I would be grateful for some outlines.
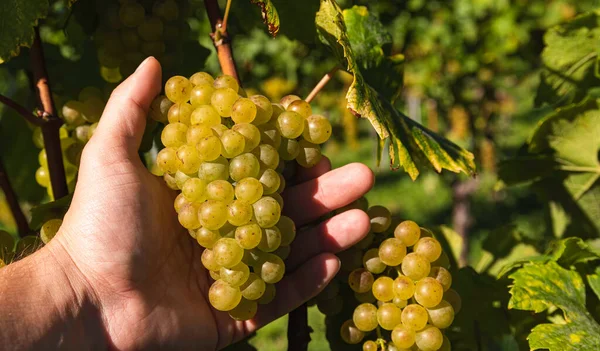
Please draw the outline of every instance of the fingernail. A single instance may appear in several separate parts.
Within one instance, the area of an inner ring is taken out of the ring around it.
[[[142,67],[148,63],[148,61],[153,57],[151,56],[150,56],[146,58],[138,67],[135,72],[139,71]]]

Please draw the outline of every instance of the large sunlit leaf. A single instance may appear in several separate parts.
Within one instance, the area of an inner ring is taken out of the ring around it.
[[[251,3],[256,4],[260,8],[263,21],[267,27],[269,32],[272,36],[276,36],[278,34],[280,27],[280,21],[278,12],[271,0],[251,0]]]
[[[401,59],[386,57],[382,46],[387,43],[387,37],[379,31],[380,27],[373,23],[374,20],[363,7],[355,7],[343,14],[338,5],[333,0],[322,0],[320,9],[316,17],[317,30],[322,42],[331,48],[343,67],[353,75],[353,81],[346,95],[347,107],[354,113],[368,119],[381,138],[389,138],[389,152],[392,167],[403,167],[414,180],[424,168],[432,166],[439,173],[442,169],[474,175],[475,167],[472,154],[422,126],[395,109],[392,99],[398,94],[399,86],[381,85],[381,80],[374,79],[374,83],[370,84],[369,79],[374,76],[371,72],[380,70],[385,71],[384,67],[398,66]],[[357,38],[355,42],[361,42],[360,38],[367,39],[368,43],[355,44],[356,50],[352,44],[351,38]],[[388,74],[396,74],[397,72],[388,70]],[[378,32],[376,33],[365,33],[369,30]],[[346,19],[351,25],[347,27]]]
[[[46,17],[49,7],[48,0],[2,0],[0,7],[0,64],[14,56],[19,55],[21,47],[30,47],[33,42],[34,36],[34,28],[37,24],[39,19]]]

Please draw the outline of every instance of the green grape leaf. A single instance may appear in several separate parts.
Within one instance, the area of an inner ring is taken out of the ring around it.
[[[0,9],[0,65],[14,56],[19,55],[21,47],[30,47],[33,42],[34,36],[34,28],[37,24],[39,19],[46,17],[49,8],[49,4],[47,0],[3,0]]]
[[[251,3],[256,5],[260,8],[263,21],[267,27],[269,32],[272,36],[276,36],[278,34],[280,27],[280,22],[279,15],[276,9],[271,0],[251,0]]]
[[[56,218],[62,218],[67,211],[70,205],[73,195],[74,194],[70,194],[60,199],[44,204],[34,207],[31,211],[31,217],[30,228],[34,230],[39,230],[45,221]]]
[[[279,34],[284,35],[293,40],[297,40],[305,44],[314,45],[316,37],[316,30],[313,19],[319,7],[319,0],[287,1],[289,0],[270,0],[276,6],[279,16],[281,25]]]
[[[594,274],[588,275],[587,276],[588,283],[598,298],[600,299],[600,267],[597,267]]]
[[[509,276],[514,282],[510,290],[511,298],[508,305],[510,309],[530,310],[538,313],[553,307],[561,309],[564,314],[564,324],[539,324],[533,328],[528,338],[531,350],[546,349],[553,351],[574,351],[595,350],[600,347],[600,325],[594,320],[585,307],[585,285],[580,275],[576,271],[566,270],[553,261],[543,264],[538,263],[526,265]]]
[[[544,103],[554,104],[563,98],[567,101],[577,101],[586,96],[586,91],[600,83],[598,77],[594,74],[600,62],[598,55],[600,51],[598,40],[600,33],[600,9],[582,15],[566,23],[548,30],[544,37],[545,47],[542,53],[542,60],[544,67],[542,74],[542,80],[536,98],[536,105]]]
[[[386,65],[374,66],[372,64],[389,62],[382,49],[359,46],[356,50],[359,54],[355,54],[345,21],[345,17],[338,5],[332,0],[322,0],[320,9],[316,16],[317,31],[322,42],[331,48],[340,63],[354,77],[346,96],[347,106],[353,113],[369,120],[381,139],[390,138],[389,149],[391,168],[402,166],[412,179],[416,179],[423,168],[432,166],[438,172],[445,169],[458,173],[462,172],[472,175],[476,172],[472,154],[422,126],[397,110],[392,103],[393,96],[397,94],[398,89],[370,85],[365,73],[375,69],[379,69]],[[351,28],[360,28],[359,22],[369,23],[368,28],[377,28],[370,22],[374,20],[365,15],[366,8],[355,7],[346,15],[350,22]],[[376,46],[385,42],[385,36],[358,33],[351,35],[356,38],[368,38],[371,44]],[[372,56],[377,52],[380,56]],[[366,71],[363,67],[370,67]]]

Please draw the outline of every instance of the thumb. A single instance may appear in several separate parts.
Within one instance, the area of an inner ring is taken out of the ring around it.
[[[136,71],[117,87],[112,93],[91,141],[105,150],[110,149],[120,149],[124,151],[137,153],[143,134],[150,105],[154,98],[161,92],[161,66],[154,57],[149,57],[139,65]]]

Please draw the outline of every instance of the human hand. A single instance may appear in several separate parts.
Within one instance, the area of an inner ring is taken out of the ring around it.
[[[277,286],[277,296],[271,304],[260,306],[255,319],[237,323],[226,314],[213,309],[207,300],[210,278],[200,261],[202,249],[179,224],[172,205],[176,194],[166,186],[162,179],[149,173],[140,160],[137,151],[141,140],[150,103],[161,90],[161,71],[157,61],[150,57],[125,81],[113,93],[93,137],[84,149],[77,185],[72,203],[59,232],[46,248],[61,265],[78,300],[90,301],[97,309],[105,330],[108,344],[117,349],[220,349],[244,337],[262,326],[294,309],[318,293],[339,270],[339,260],[332,254],[350,246],[364,237],[369,229],[369,217],[361,210],[351,210],[303,230],[302,227],[329,212],[355,200],[367,192],[373,185],[373,174],[365,165],[353,164],[331,171],[329,162],[325,157],[315,168],[298,170],[297,184],[286,189],[284,213],[293,219],[299,228],[290,256],[286,262],[288,274]]]

